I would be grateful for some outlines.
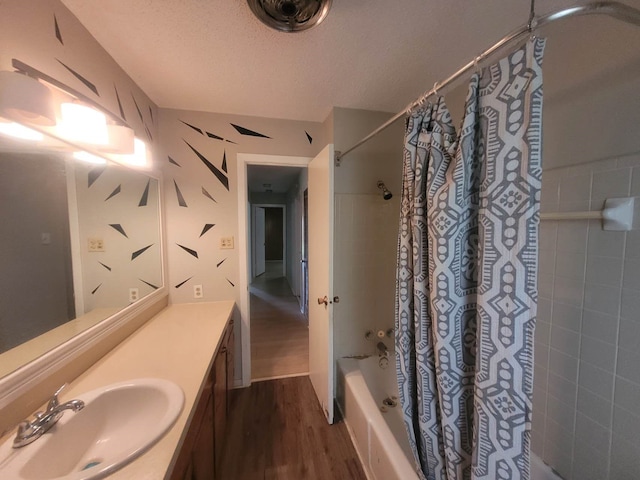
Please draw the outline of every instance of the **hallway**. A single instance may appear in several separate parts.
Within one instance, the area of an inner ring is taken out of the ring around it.
[[[254,280],[250,287],[251,329],[251,349],[252,381],[308,374],[309,366],[309,339],[307,323],[299,308],[298,300],[292,293],[287,281],[282,272],[282,262],[270,261],[266,263],[266,272]]]

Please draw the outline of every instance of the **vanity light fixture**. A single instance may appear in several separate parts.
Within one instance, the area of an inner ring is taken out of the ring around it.
[[[70,141],[90,145],[107,145],[109,141],[106,118],[105,114],[89,106],[74,102],[66,102],[61,104],[61,118],[57,130],[61,137]]]
[[[141,167],[146,168],[151,166],[150,152],[148,150],[144,141],[143,141],[138,138],[134,138],[134,151],[132,154],[118,155],[110,155],[109,157],[120,163],[135,167]]]
[[[135,152],[134,133],[133,129],[123,125],[107,124],[108,141],[106,145],[98,145],[97,148],[100,152],[118,154],[132,154]]]
[[[52,92],[49,88],[37,80],[24,74],[12,71],[0,71],[0,115],[17,122],[43,126],[52,126],[56,124],[56,116]]]
[[[44,139],[44,135],[37,131],[14,122],[0,122],[0,134],[17,138],[23,140],[38,141],[42,141]]]
[[[107,164],[106,160],[103,158],[85,151],[77,151],[73,153],[73,158],[89,163],[96,164]]]

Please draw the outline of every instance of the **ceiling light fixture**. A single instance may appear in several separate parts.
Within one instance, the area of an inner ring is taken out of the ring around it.
[[[21,73],[10,71],[0,71],[0,115],[20,123],[28,123],[43,126],[52,126],[56,124],[56,117],[52,93],[49,88],[35,79]]]
[[[276,30],[289,33],[301,31],[309,29],[321,23],[327,16],[332,4],[332,0],[247,0],[249,6],[256,17],[266,25]]]

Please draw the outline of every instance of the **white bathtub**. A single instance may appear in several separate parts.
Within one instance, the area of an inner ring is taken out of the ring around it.
[[[368,478],[372,480],[417,480],[419,476],[415,473],[413,456],[408,441],[400,406],[388,408],[384,414],[380,409],[384,399],[398,396],[398,391],[394,358],[387,369],[380,369],[377,356],[362,359],[344,358],[338,360],[337,391],[337,400],[355,447],[359,455]],[[536,456],[531,454],[531,480],[562,480]]]

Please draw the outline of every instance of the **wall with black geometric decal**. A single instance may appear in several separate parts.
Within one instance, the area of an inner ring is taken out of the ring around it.
[[[137,172],[114,165],[107,166],[85,164],[78,162],[74,165],[83,284],[82,286],[85,311],[101,308],[121,307],[130,304],[130,288],[138,289],[139,299],[162,286],[159,208],[159,180]],[[91,251],[90,244],[97,241],[101,241],[105,251]]]
[[[0,4],[0,43],[2,50],[0,57],[0,70],[13,70],[12,60],[16,59],[42,72],[93,100],[129,125],[139,138],[152,145],[157,141],[157,107],[59,0],[40,0],[33,2],[18,0],[3,0]]]
[[[161,165],[164,177],[165,203],[170,296],[172,303],[220,300],[239,300],[238,280],[239,276],[238,245],[238,213],[237,156],[238,152],[272,155],[313,157],[326,144],[321,123],[187,111],[161,109],[159,122],[162,151]],[[234,237],[235,248],[227,250],[219,247],[221,237]],[[194,300],[193,285],[203,285],[203,300]]]

